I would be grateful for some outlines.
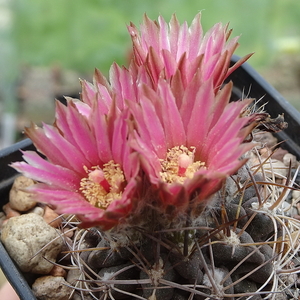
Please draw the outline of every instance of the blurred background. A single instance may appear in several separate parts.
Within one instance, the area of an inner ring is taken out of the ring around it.
[[[80,90],[79,78],[91,80],[94,68],[98,68],[107,75],[110,65],[115,61],[120,64],[126,64],[126,56],[131,43],[126,26],[131,21],[137,25],[141,23],[144,11],[154,20],[160,14],[168,21],[174,12],[181,22],[186,21],[190,24],[196,13],[202,11],[202,24],[205,32],[217,22],[230,23],[229,27],[234,29],[232,36],[240,35],[240,46],[236,53],[241,56],[251,52],[255,52],[249,63],[293,104],[300,110],[300,1],[290,0],[204,0],[200,1],[190,0],[56,0],[47,1],[34,0],[0,0],[0,149],[22,138],[22,129],[32,121],[39,124],[42,120],[51,124],[54,114],[54,99],[63,95],[77,97]]]

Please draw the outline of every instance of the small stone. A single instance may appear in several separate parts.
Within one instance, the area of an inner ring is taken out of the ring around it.
[[[284,155],[283,158],[283,163],[287,166],[289,166],[291,163],[291,167],[296,168],[298,163],[297,162],[296,156],[290,153],[288,153]]]
[[[5,214],[7,219],[10,219],[12,217],[20,216],[20,212],[13,209],[11,207],[10,203],[8,203],[4,205],[3,208],[2,208]]]
[[[278,140],[272,133],[268,132],[260,132],[254,136],[254,141],[261,143],[262,147],[266,147],[271,148],[277,144],[278,142]]]
[[[34,208],[27,212],[30,213],[34,213],[38,215],[43,216],[44,214],[44,208],[40,206],[35,206]]]
[[[31,193],[27,191],[26,192],[26,188],[34,184],[33,180],[24,176],[18,176],[15,180],[9,194],[9,202],[11,206],[11,208],[22,212],[30,210],[32,208],[36,205],[36,201],[33,198]]]
[[[272,159],[275,159],[283,162],[283,159],[286,154],[288,154],[288,151],[284,149],[279,147],[280,148],[276,148],[276,149],[272,155]]]
[[[43,217],[46,223],[55,228],[57,228],[61,225],[62,221],[62,220],[59,214],[58,214],[48,206],[45,206],[44,214]]]
[[[82,272],[79,268],[73,268],[68,271],[67,277],[66,279],[68,283],[72,286],[76,286],[76,283],[77,285],[79,279],[81,278]]]
[[[293,190],[292,192],[292,196],[293,202],[298,203],[296,202],[300,202],[300,190]],[[300,213],[300,210],[299,211]]]
[[[74,230],[70,229],[72,228],[65,227],[64,229],[63,227],[63,233],[64,237],[72,238],[74,235]]]
[[[4,224],[5,224],[7,219],[6,220],[6,216],[4,212],[0,212],[0,230]]]
[[[264,169],[268,176],[272,176],[272,174],[274,174],[276,178],[280,178],[281,179],[287,176],[288,172],[288,169],[286,165],[282,162],[278,160],[272,159],[270,163],[270,161],[268,161],[263,165]]]
[[[83,300],[82,295],[83,293],[84,297],[84,300],[94,300],[95,298],[90,295],[86,292],[77,292],[75,291],[72,296],[71,300]]]
[[[65,278],[67,274],[66,270],[60,266],[56,265],[54,265],[54,266],[50,272],[49,275],[51,275],[57,277],[63,277]]]
[[[70,293],[71,295],[73,289],[67,286],[68,283],[67,283],[63,277],[45,276],[39,278],[33,283],[32,288],[33,291],[36,297],[40,300],[66,300],[70,299]]]
[[[21,215],[21,216],[10,218],[3,228],[1,234],[1,240],[10,256],[15,260],[23,272],[30,272],[38,274],[48,274],[54,266],[50,261],[55,261],[57,256],[61,250],[63,242],[61,238],[57,238],[58,234],[56,230],[45,222],[42,217],[36,214],[31,213]]]

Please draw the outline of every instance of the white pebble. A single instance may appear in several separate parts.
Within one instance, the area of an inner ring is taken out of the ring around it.
[[[46,223],[41,216],[33,213],[30,213],[10,218],[3,227],[1,234],[1,240],[10,256],[15,260],[23,272],[30,272],[40,274],[48,274],[51,270],[53,266],[51,261],[55,262],[57,256],[62,248],[63,242],[54,228]]]
[[[67,286],[68,283],[65,281],[63,277],[48,276],[44,276],[39,278],[33,283],[32,288],[33,291],[36,297],[41,300],[66,300],[70,299],[70,295],[73,289]]]

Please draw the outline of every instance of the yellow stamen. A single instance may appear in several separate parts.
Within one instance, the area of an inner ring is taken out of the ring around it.
[[[191,150],[184,146],[176,146],[170,149],[169,148],[167,155],[165,159],[161,159],[161,164],[162,170],[160,174],[162,180],[168,183],[172,183],[177,182],[182,183],[188,178],[192,178],[197,171],[201,168],[205,167],[205,163],[200,161],[194,161],[195,147],[191,147]]]
[[[107,162],[109,163],[104,164],[102,169],[98,166],[92,167],[92,170],[88,170],[88,167],[83,167],[88,175],[87,177],[81,179],[80,186],[80,190],[86,199],[91,205],[104,209],[108,207],[112,201],[121,198],[125,179],[123,172],[119,164],[116,164],[112,161]]]

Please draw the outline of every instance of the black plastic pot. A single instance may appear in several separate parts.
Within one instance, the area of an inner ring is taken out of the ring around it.
[[[284,113],[285,119],[288,123],[289,127],[284,131],[276,134],[280,141],[286,141],[281,146],[300,158],[300,113],[289,103],[269,84],[252,68],[249,64],[245,63],[234,72],[228,79],[233,81],[234,85],[232,96],[233,100],[243,98],[245,93],[250,97],[258,99],[263,98],[260,104],[267,103],[265,106],[266,111],[274,118],[279,114]],[[0,151],[0,208],[8,201],[8,194],[14,179],[17,176],[16,171],[8,166],[11,162],[22,160],[22,154],[19,150],[33,150],[35,149],[30,140],[26,139],[6,149]],[[0,265],[4,273],[22,300],[32,300],[36,299],[23,275],[15,264],[10,258],[2,244],[0,242]],[[237,56],[232,57],[232,64],[238,60]]]

